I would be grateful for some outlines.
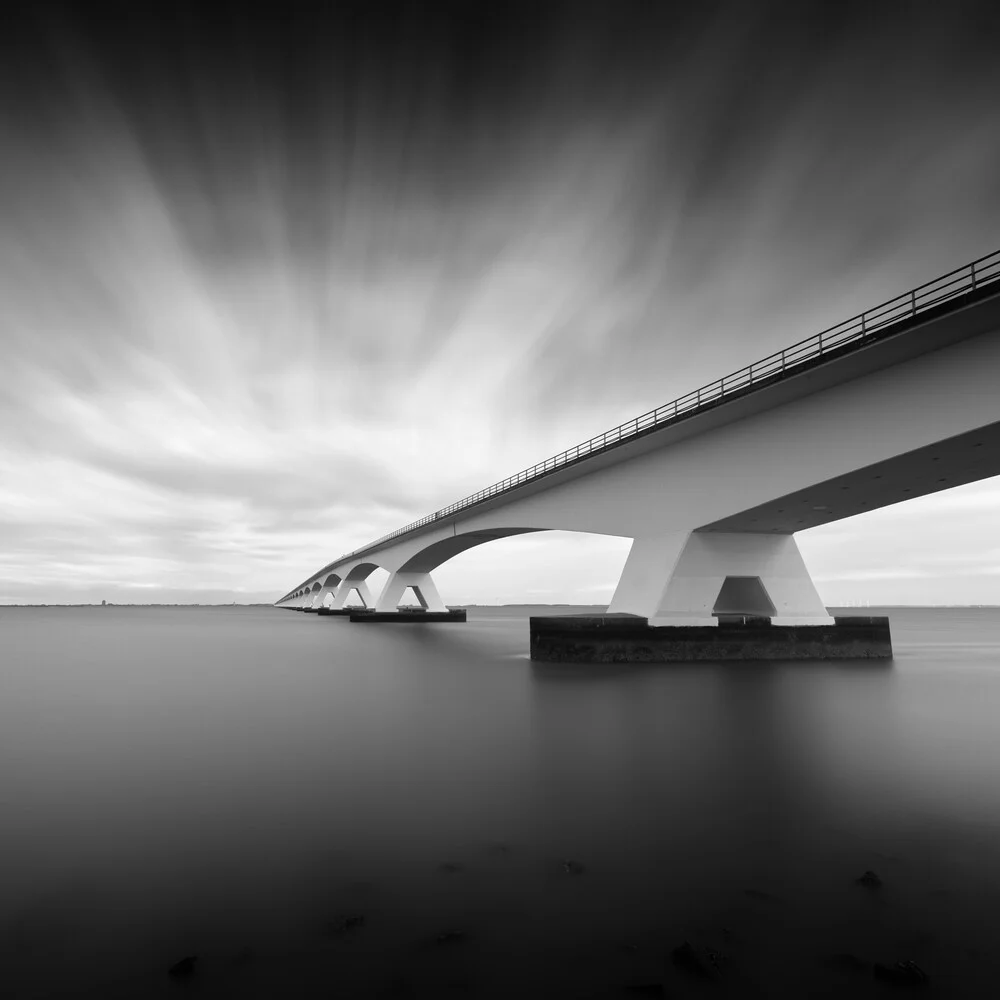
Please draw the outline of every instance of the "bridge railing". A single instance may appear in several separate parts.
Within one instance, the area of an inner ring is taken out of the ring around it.
[[[853,346],[858,348],[888,332],[886,328],[917,315],[944,302],[1000,280],[1000,254],[998,250],[919,286],[712,382],[504,479],[338,558],[321,572],[449,515],[471,507],[570,465],[705,409],[816,361],[824,355]]]

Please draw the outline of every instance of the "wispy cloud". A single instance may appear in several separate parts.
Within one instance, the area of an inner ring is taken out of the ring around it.
[[[3,44],[10,85],[0,110],[0,422],[0,591],[71,598],[97,582],[154,593],[279,593],[333,556],[994,246],[1000,140],[991,99],[1000,83],[995,60],[970,61],[986,5],[960,4],[949,18],[913,7],[902,20],[870,10],[861,22],[779,5],[723,6],[707,12],[587,7],[567,16],[499,17],[484,37],[473,23],[428,11],[399,29],[343,22],[333,10],[302,31],[291,21],[224,19],[192,30],[177,13],[147,13],[110,27],[81,8],[11,24]],[[920,506],[892,508],[878,529],[901,552],[915,531],[925,552],[963,553],[977,566],[973,529],[941,534],[945,513],[989,513],[995,493],[972,490]],[[554,555],[614,574],[622,553],[601,541],[531,541],[519,577],[544,576]],[[490,563],[480,549],[455,583],[472,598],[493,599]],[[841,580],[839,554],[814,542],[816,572]],[[566,568],[543,588],[575,593],[577,575]],[[865,532],[849,525],[831,528],[849,551]]]

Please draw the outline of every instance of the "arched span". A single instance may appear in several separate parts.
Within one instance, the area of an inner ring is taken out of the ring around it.
[[[343,576],[344,582],[364,580],[375,570],[385,568],[374,562],[366,561],[357,564],[349,569]]]
[[[322,587],[321,582],[317,581],[313,583],[310,589],[312,593],[318,592]]]
[[[458,534],[433,543],[416,553],[400,566],[399,573],[428,573],[455,556],[476,546],[499,539],[548,529],[526,528],[519,527],[491,529]]]
[[[376,611],[390,613],[398,609],[408,589],[412,589],[414,595],[424,609],[433,612],[444,612],[447,608],[432,577],[432,571],[456,555],[487,542],[546,530],[567,530],[520,526],[476,529],[438,539],[427,543],[420,549],[416,544],[409,548],[409,557],[397,563],[398,569],[391,574],[377,600]]]
[[[331,573],[326,579],[323,585],[326,588],[330,588],[338,586],[342,580],[341,576],[335,573]]]
[[[364,607],[374,607],[375,600],[368,586],[367,579],[375,570],[385,569],[372,561],[363,561],[348,569],[344,575],[331,606],[335,608],[342,608],[346,606],[348,601],[354,601],[356,597]]]

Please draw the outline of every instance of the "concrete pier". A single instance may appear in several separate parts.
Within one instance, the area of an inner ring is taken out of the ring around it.
[[[348,617],[354,614],[372,614],[372,609],[353,607],[335,608],[329,607],[323,607],[318,610],[318,614],[322,616],[329,616]]]
[[[530,658],[535,661],[598,663],[676,662],[707,660],[889,659],[893,658],[888,617],[835,617],[833,625],[772,625],[768,619],[740,618],[721,622],[716,626],[650,626],[646,617],[610,614],[530,618]]]
[[[369,611],[356,612],[350,615],[350,622],[385,622],[408,623],[453,622],[464,622],[468,619],[466,609],[460,608],[441,612],[425,611],[421,609],[409,609],[389,612]]]

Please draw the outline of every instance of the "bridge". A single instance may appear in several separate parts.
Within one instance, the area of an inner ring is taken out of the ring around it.
[[[409,589],[428,612],[447,611],[430,574],[456,554],[496,539],[542,530],[568,530],[628,537],[634,539],[608,611],[646,617],[651,625],[712,625],[726,615],[767,615],[775,625],[833,624],[800,554],[794,533],[870,510],[1000,474],[1000,251],[996,251],[637,417],[329,562],[275,603],[279,606],[343,608],[352,596],[379,612],[395,612]],[[374,599],[365,581],[378,566],[390,574],[380,594]]]

